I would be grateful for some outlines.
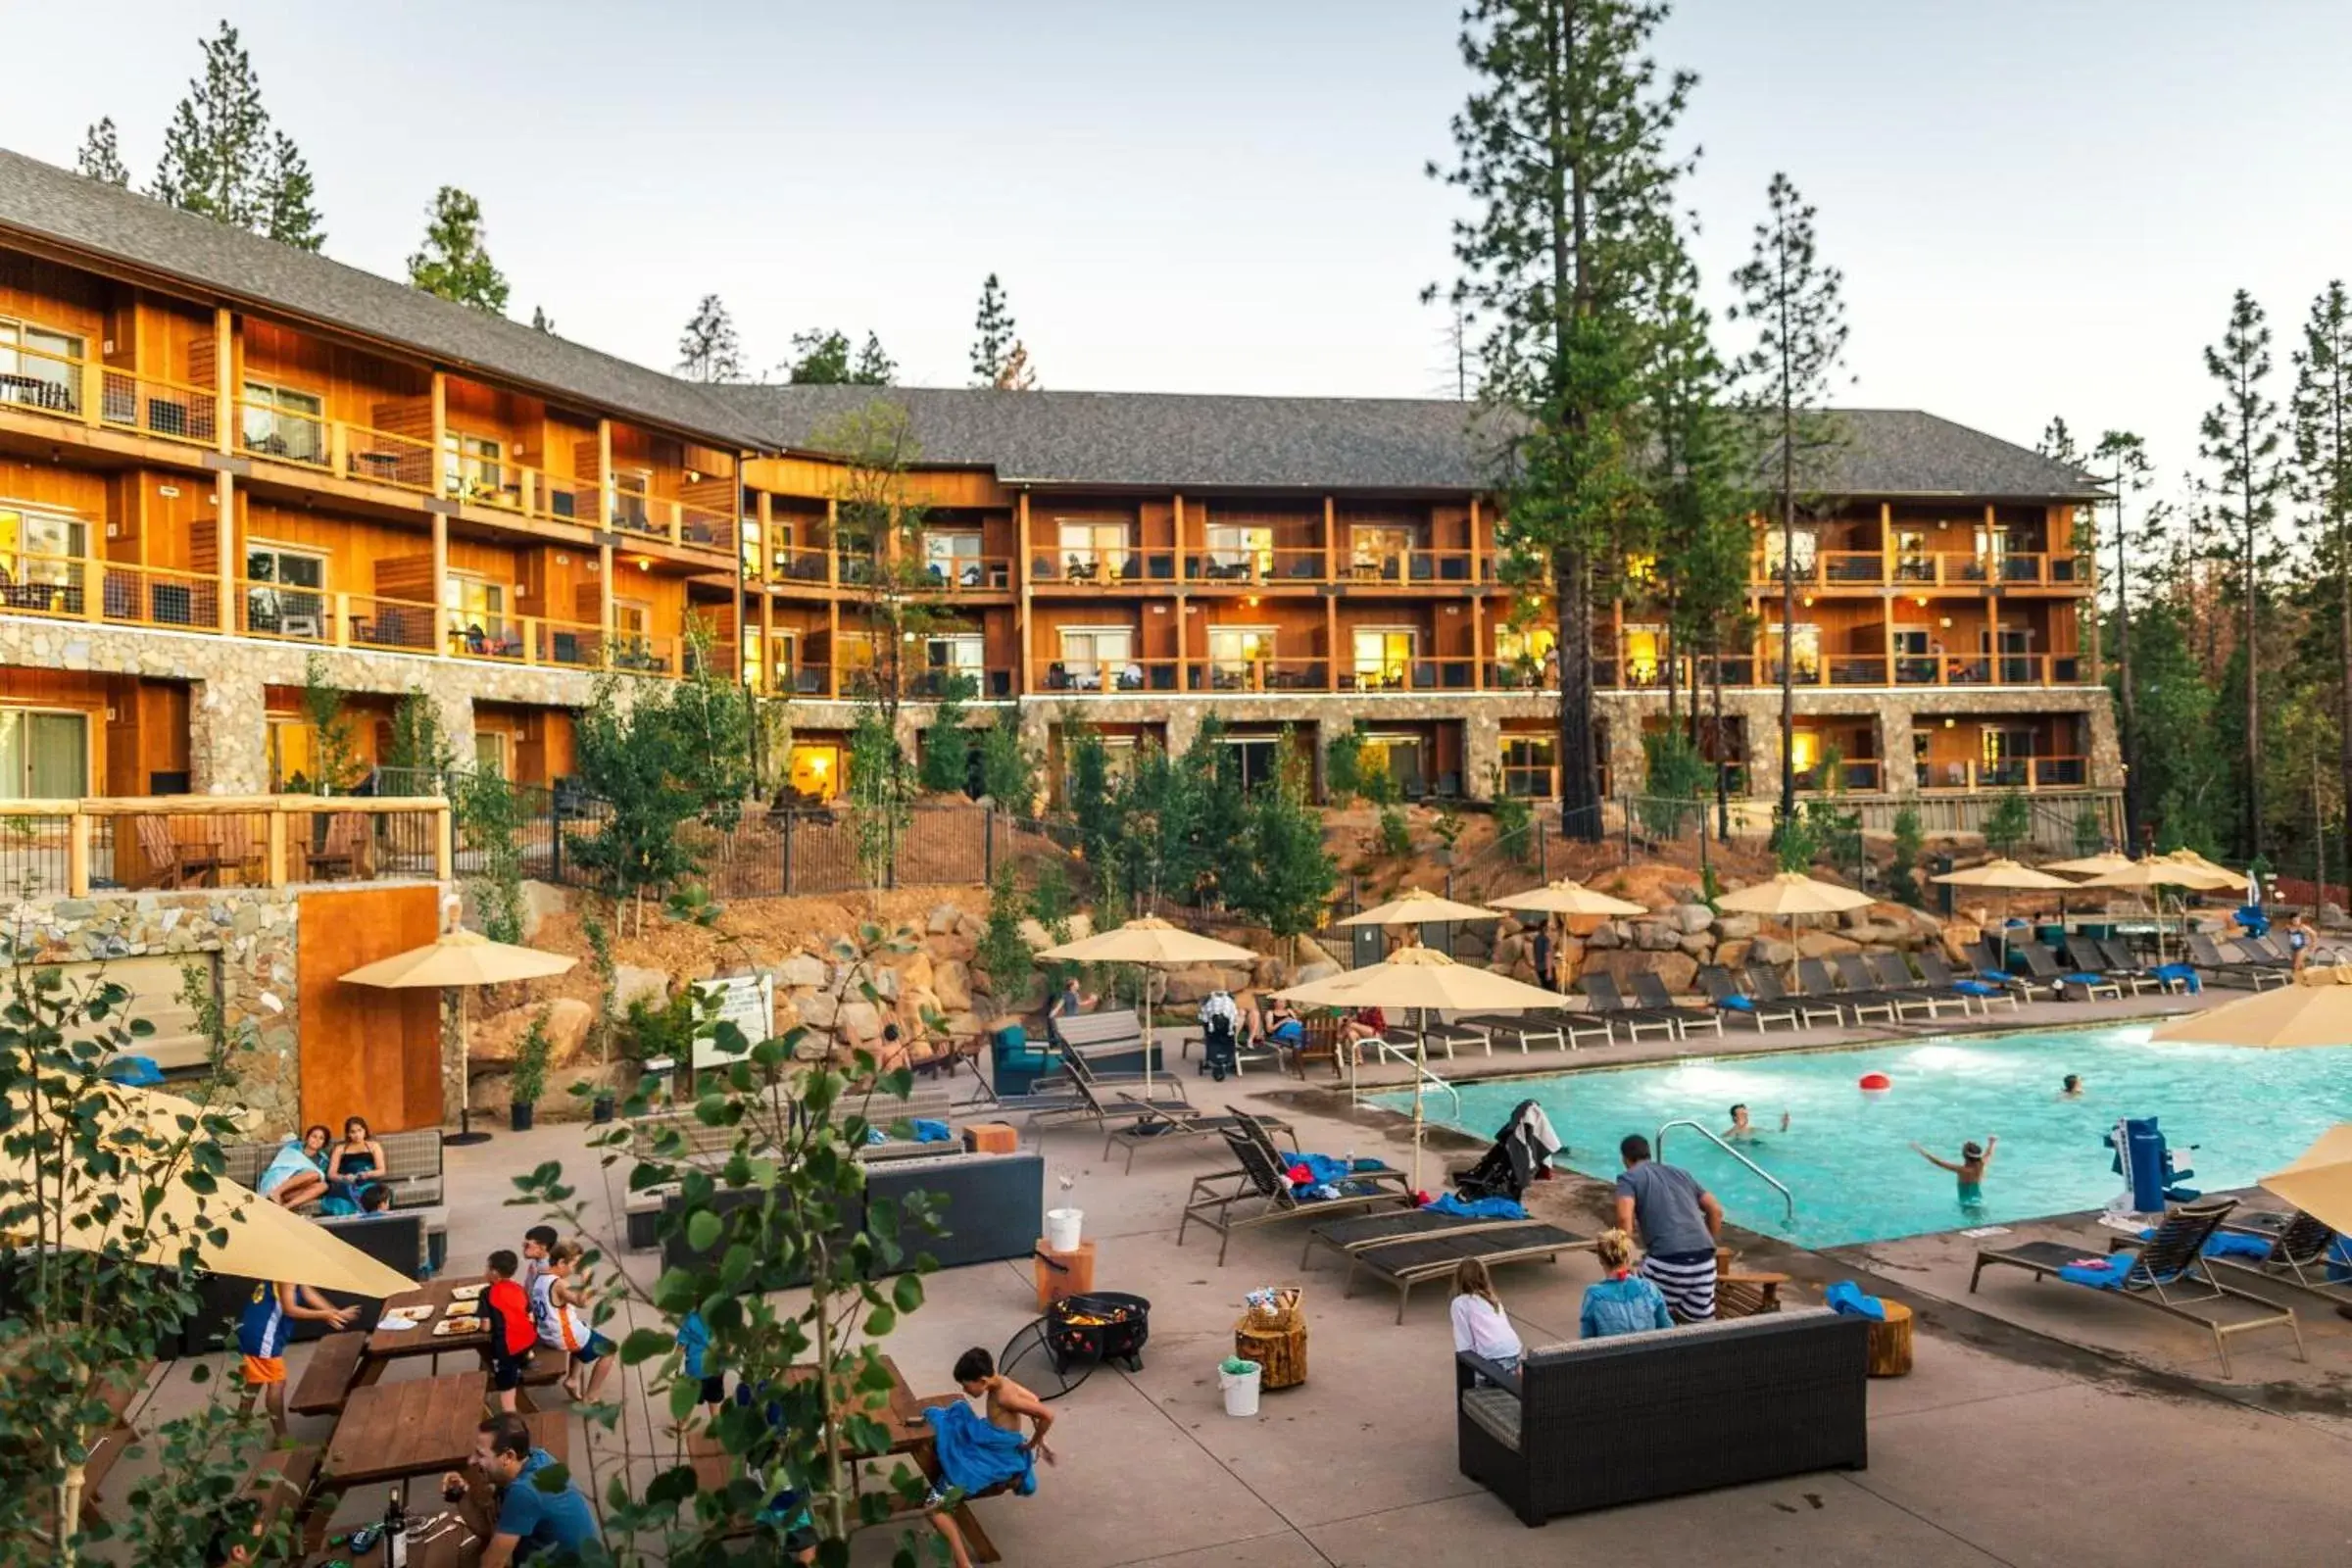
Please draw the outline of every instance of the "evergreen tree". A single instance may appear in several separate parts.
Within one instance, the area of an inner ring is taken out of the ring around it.
[[[1741,297],[1733,317],[1746,318],[1757,331],[1757,345],[1740,364],[1774,497],[1782,545],[1780,818],[1784,823],[1794,815],[1793,708],[1796,550],[1793,542],[1798,512],[1818,495],[1839,437],[1838,421],[1826,404],[1840,375],[1846,334],[1839,271],[1820,263],[1814,226],[1816,215],[1785,173],[1775,173],[1768,189],[1768,218],[1756,227],[1751,258],[1733,277]]]
[[[850,369],[849,380],[853,384],[886,386],[895,384],[899,367],[884,351],[877,334],[870,330]]]
[[[718,295],[705,295],[683,332],[679,343],[677,372],[691,380],[708,383],[742,381],[743,368],[740,341],[730,316]]]
[[[2105,430],[2092,453],[2092,461],[2113,487],[2115,514],[2113,528],[2116,568],[2114,582],[2115,669],[2112,682],[2118,697],[2121,724],[2120,744],[2125,764],[2124,805],[2128,853],[2138,855],[2142,842],[2142,827],[2148,802],[2139,785],[2140,744],[2136,719],[2137,693],[2131,666],[2132,599],[2129,504],[2148,489],[2153,479],[2153,466],[2147,458],[2143,439],[2133,432]],[[2143,526],[2161,520],[2152,509],[2143,518]]]
[[[408,259],[411,283],[424,292],[494,315],[504,314],[510,287],[485,248],[481,209],[477,200],[460,188],[442,185],[428,211],[428,221],[422,248]]]
[[[1666,8],[1637,0],[1470,0],[1463,12],[1460,48],[1474,88],[1452,122],[1453,167],[1430,172],[1470,198],[1472,215],[1455,222],[1451,247],[1459,270],[1449,302],[1478,316],[1481,399],[1503,416],[1488,423],[1499,442],[1494,486],[1503,501],[1500,542],[1514,559],[1551,569],[1561,688],[1558,742],[1563,831],[1590,840],[1601,834],[1593,732],[1592,607],[1618,574],[1618,524],[1640,499],[1642,298],[1672,238],[1672,191],[1685,167],[1666,147],[1694,78],[1661,72],[1644,53]]]
[[[2230,820],[2237,808],[2226,754],[2218,743],[2215,690],[2205,677],[2191,640],[2191,621],[2180,605],[2159,599],[2137,614],[2132,673],[2139,749],[2134,767],[2140,802],[2151,810],[2159,850],[2175,848],[2185,842],[2211,843],[2210,824]]]
[[[2266,314],[2246,290],[2237,290],[2222,342],[2205,350],[2206,370],[2223,388],[2222,401],[2207,413],[2200,426],[2200,455],[2217,469],[2210,492],[2213,522],[2223,532],[2240,611],[2243,650],[2243,747],[2245,854],[2259,858],[2263,849],[2260,661],[2256,651],[2265,574],[2276,563],[2275,526],[2278,499],[2288,477],[2279,457],[2282,441],[2278,406],[2264,388],[2273,368]]]
[[[2352,301],[2342,280],[2333,280],[2313,302],[2305,324],[2303,347],[2294,354],[2298,379],[2292,402],[2295,467],[2294,495],[2317,544],[2316,561],[2333,585],[2333,617],[2336,623],[2338,753],[2336,760],[2344,800],[2352,803]]]
[[[201,44],[204,67],[176,107],[165,132],[164,152],[149,193],[172,206],[315,252],[322,242],[311,174],[292,139],[274,131],[262,100],[260,82],[236,30],[222,21],[217,35]],[[100,128],[112,136],[112,122],[101,122]]]
[[[1021,745],[1017,724],[1001,720],[985,729],[980,736],[979,758],[982,791],[998,808],[1025,818],[1033,812],[1041,791],[1037,759]]]
[[[794,384],[851,384],[883,386],[895,383],[899,367],[887,356],[875,333],[869,331],[864,344],[854,353],[849,335],[836,329],[810,329],[795,334],[792,340],[794,355],[785,371],[787,380]]]
[[[120,156],[118,131],[112,117],[106,117],[87,128],[84,143],[77,154],[76,169],[84,176],[124,188],[129,184],[128,172]]]
[[[555,321],[543,306],[534,306],[531,323],[533,329],[552,336],[557,334]]]
[[[1258,789],[1248,805],[1247,859],[1250,866],[1245,909],[1277,937],[1290,940],[1314,930],[1338,884],[1338,866],[1325,846],[1321,815],[1312,808],[1310,772],[1300,758],[1290,756],[1273,781]]]
[[[992,272],[985,278],[975,322],[975,337],[970,355],[974,387],[1003,387],[1004,370],[1017,343],[1017,329],[1005,296],[996,273]]]
[[[968,784],[971,738],[963,728],[965,686],[957,681],[942,693],[931,724],[922,733],[918,747],[917,778],[922,790],[935,794],[961,794]]]

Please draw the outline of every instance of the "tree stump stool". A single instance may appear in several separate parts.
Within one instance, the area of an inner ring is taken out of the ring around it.
[[[1260,1364],[1260,1390],[1279,1390],[1304,1383],[1307,1373],[1307,1327],[1302,1315],[1293,1314],[1287,1326],[1275,1327],[1254,1326],[1248,1317],[1235,1326],[1235,1354]]]
[[[1885,1320],[1869,1322],[1868,1374],[1872,1377],[1899,1377],[1909,1374],[1913,1365],[1914,1328],[1912,1311],[1906,1304],[1883,1299]]]

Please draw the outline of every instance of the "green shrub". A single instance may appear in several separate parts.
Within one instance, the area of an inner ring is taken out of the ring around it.
[[[552,1050],[546,1031],[549,1014],[543,1007],[533,1018],[517,1047],[512,1068],[512,1095],[514,1103],[527,1105],[536,1103],[545,1094]]]
[[[1325,794],[1330,805],[1346,806],[1364,790],[1361,768],[1362,738],[1351,722],[1348,727],[1337,731],[1330,736],[1325,747]]]
[[[1889,866],[1890,889],[1896,901],[1916,908],[1923,902],[1916,871],[1925,843],[1919,813],[1915,808],[1906,805],[1895,815],[1892,826],[1892,850]]]
[[[1986,816],[1983,831],[1987,846],[2000,856],[2011,857],[2029,840],[2033,827],[2031,804],[2024,793],[2013,789],[2002,794]]]
[[[1412,852],[1412,842],[1408,824],[1401,808],[1393,803],[1382,806],[1378,821],[1378,849],[1380,854],[1396,858],[1408,858]]]
[[[1523,866],[1533,863],[1537,858],[1533,808],[1524,798],[1504,794],[1500,767],[1491,767],[1489,777],[1497,846],[1512,861]]]

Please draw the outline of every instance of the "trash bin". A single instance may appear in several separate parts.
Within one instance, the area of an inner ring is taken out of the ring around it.
[[[1238,1357],[1228,1357],[1220,1364],[1219,1379],[1226,1415],[1237,1417],[1254,1417],[1258,1412],[1261,1368],[1258,1363]]]
[[[1083,1210],[1076,1208],[1063,1207],[1048,1210],[1045,1216],[1047,1245],[1051,1250],[1062,1253],[1073,1252],[1079,1250],[1082,1230]]]

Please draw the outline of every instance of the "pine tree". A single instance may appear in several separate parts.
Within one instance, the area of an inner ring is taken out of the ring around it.
[[[320,226],[320,215],[314,205],[316,194],[314,179],[300,151],[282,131],[274,135],[266,186],[266,210],[263,231],[270,238],[308,253],[320,251],[325,235]]]
[[[1560,680],[1558,746],[1563,832],[1592,840],[1602,831],[1593,747],[1592,606],[1617,573],[1618,522],[1641,500],[1642,300],[1672,238],[1673,188],[1687,166],[1665,148],[1694,79],[1686,74],[1663,74],[1644,54],[1665,7],[1637,0],[1467,0],[1459,44],[1475,87],[1451,124],[1453,167],[1429,172],[1470,198],[1473,215],[1454,223],[1452,249],[1459,271],[1448,300],[1484,323],[1478,350],[1481,400],[1499,416],[1490,427],[1507,431],[1494,485],[1503,502],[1498,541],[1524,571],[1547,564],[1552,576]]]
[[[848,379],[853,384],[882,386],[895,384],[899,367],[884,351],[877,334],[870,331],[851,368]]]
[[[533,329],[552,336],[557,335],[556,322],[543,306],[534,306],[531,323]]]
[[[1759,334],[1755,348],[1740,364],[1776,502],[1782,548],[1780,822],[1787,823],[1795,813],[1794,727],[1795,527],[1798,511],[1816,498],[1839,436],[1837,419],[1825,405],[1840,375],[1846,334],[1839,272],[1820,263],[1814,225],[1816,215],[1785,173],[1775,173],[1768,188],[1768,219],[1756,226],[1751,259],[1733,275],[1741,299],[1732,316],[1749,320]]]
[[[423,247],[408,259],[411,284],[425,292],[495,315],[504,314],[510,287],[485,249],[481,210],[477,200],[458,187],[441,186],[429,210]]]
[[[86,177],[126,188],[129,182],[128,172],[120,156],[118,131],[112,117],[105,117],[87,128],[84,142],[76,157],[76,170]]]
[[[1006,365],[1017,343],[1017,328],[998,276],[992,271],[984,280],[975,322],[975,338],[969,355],[974,387],[1001,387]]]
[[[2298,379],[2292,401],[2295,464],[2295,498],[2304,510],[2305,523],[2318,534],[2317,562],[2333,580],[2338,653],[2338,764],[2346,802],[2352,802],[2352,301],[2342,280],[2334,280],[2313,302],[2305,324],[2303,347],[2294,354]]]
[[[2112,429],[2103,433],[2090,458],[2113,488],[2115,514],[2113,528],[2116,567],[2114,583],[2115,687],[2119,697],[2121,727],[2120,743],[2126,769],[2123,801],[2129,852],[2136,855],[2142,842],[2142,824],[2148,804],[2139,786],[2141,747],[2136,718],[2136,690],[2131,660],[2130,501],[2148,490],[2153,478],[2153,466],[2147,458],[2143,439],[2135,433]],[[2143,522],[2155,523],[2159,517],[2152,510]]]
[[[1037,389],[1038,379],[1024,344],[1016,340],[995,384],[996,390],[1028,391]]]
[[[684,330],[679,343],[678,372],[691,380],[708,383],[740,381],[744,378],[740,342],[730,316],[718,295],[705,295]]]
[[[2273,368],[2266,313],[2242,288],[2235,295],[2222,342],[2205,350],[2206,370],[2223,388],[2222,401],[2207,413],[2200,425],[2200,456],[2218,469],[2210,494],[2212,520],[2226,538],[2225,556],[2231,563],[2242,619],[2245,814],[2245,855],[2262,855],[2260,659],[2256,655],[2264,575],[2277,560],[2272,532],[2286,473],[2279,457],[2282,442],[2278,405],[2263,389]]]
[[[165,134],[164,152],[149,193],[173,206],[315,252],[322,242],[312,175],[292,139],[274,130],[262,101],[260,82],[235,28],[223,22],[215,37],[202,43],[204,70],[175,108]],[[111,122],[100,122],[112,137]]]

